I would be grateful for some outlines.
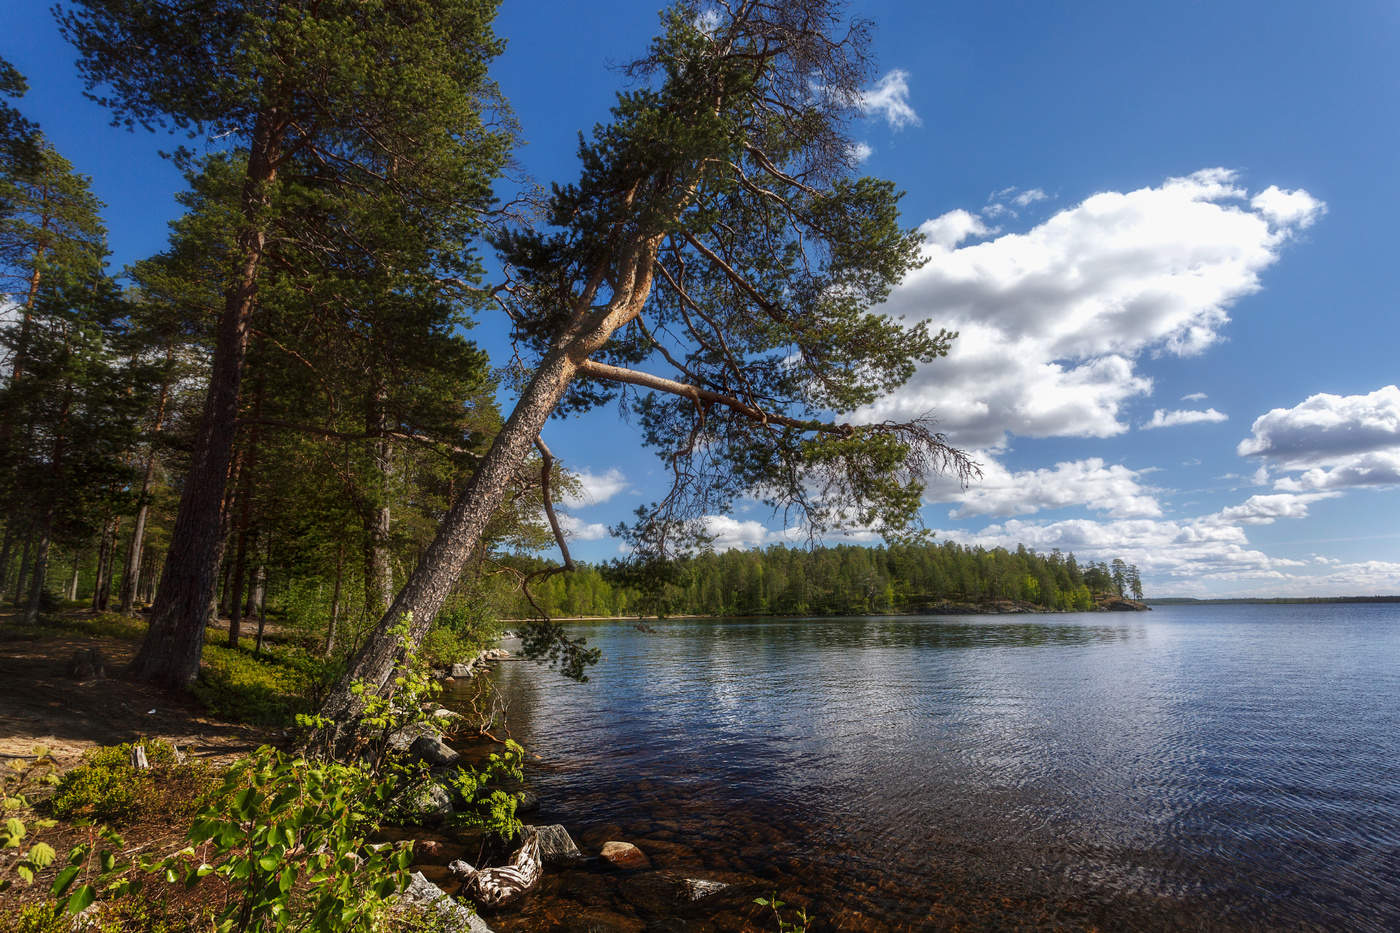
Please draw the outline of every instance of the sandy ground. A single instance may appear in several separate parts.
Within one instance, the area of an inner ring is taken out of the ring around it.
[[[0,760],[32,756],[35,745],[46,746],[62,768],[73,766],[87,748],[130,741],[139,737],[160,737],[195,757],[226,759],[277,738],[273,732],[207,719],[194,701],[125,679],[123,673],[138,646],[133,642],[60,630],[15,626],[11,614],[0,613]],[[106,660],[107,677],[78,681],[67,676],[68,663],[78,648],[100,648]]]

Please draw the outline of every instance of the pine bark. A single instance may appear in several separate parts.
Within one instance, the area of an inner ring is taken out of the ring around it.
[[[268,208],[281,135],[274,110],[260,113],[255,124],[241,199],[242,228],[237,241],[240,266],[229,290],[218,325],[212,372],[202,418],[160,582],[150,616],[150,629],[130,669],[136,678],[173,687],[186,687],[197,676],[225,543],[224,502],[235,437],[242,376],[256,300],[259,272],[266,249]]]
[[[45,516],[40,529],[34,563],[34,567],[27,600],[23,614],[23,620],[27,623],[32,624],[37,622],[47,576],[52,532],[53,512],[51,508]]]
[[[367,501],[363,518],[366,533],[364,563],[365,619],[381,618],[394,599],[393,578],[390,557],[391,510],[388,502],[392,477],[392,448],[388,433],[385,392],[378,379],[369,394],[366,415],[366,433],[372,437],[372,463],[374,486],[373,495]]]

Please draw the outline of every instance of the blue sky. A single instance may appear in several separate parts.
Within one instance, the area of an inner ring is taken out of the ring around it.
[[[940,539],[1072,550],[1082,558],[1122,557],[1140,565],[1149,595],[1400,593],[1400,404],[1394,219],[1400,196],[1400,70],[1395,69],[1400,10],[1394,3],[918,3],[889,1],[853,5],[876,24],[877,75],[857,137],[870,151],[861,167],[906,189],[905,220],[928,233],[928,264],[892,297],[891,311],[961,331],[955,350],[865,415],[933,413],[954,442],[977,453],[985,478],[966,492],[935,480],[923,516]],[[658,20],[651,3],[506,2],[497,25],[511,45],[495,71],[524,128],[520,163],[539,182],[573,179],[577,133],[604,117],[622,78],[612,66],[641,51]],[[0,52],[27,73],[33,89],[22,105],[106,200],[116,261],[121,264],[161,249],[181,179],[155,154],[167,139],[112,129],[104,112],[83,99],[72,61],[42,2],[0,6]],[[584,477],[585,497],[569,506],[577,556],[603,560],[619,552],[603,530],[658,494],[663,480],[656,462],[611,408],[549,426],[553,451]],[[779,522],[750,502],[711,522],[722,546],[753,546],[786,539]],[[474,334],[489,349],[500,350],[501,326],[485,320]]]

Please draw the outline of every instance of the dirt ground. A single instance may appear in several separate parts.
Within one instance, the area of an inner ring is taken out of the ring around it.
[[[0,612],[0,763],[7,759],[32,757],[35,745],[45,746],[63,769],[75,765],[84,751],[98,745],[112,745],[141,737],[162,738],[196,758],[227,759],[279,738],[275,731],[209,720],[193,700],[125,679],[123,673],[138,647],[134,642],[73,632],[13,625],[13,614]],[[76,650],[97,647],[106,660],[106,677],[77,681],[66,673]]]

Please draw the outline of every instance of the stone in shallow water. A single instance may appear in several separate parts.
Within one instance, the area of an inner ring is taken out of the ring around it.
[[[679,882],[687,900],[697,901],[718,893],[731,886],[725,883],[711,880],[684,878]]]
[[[650,861],[642,850],[632,844],[618,841],[607,841],[601,848],[600,855],[603,859],[620,868],[629,869],[644,869],[650,867]]]
[[[545,864],[565,864],[582,859],[584,856],[566,830],[560,823],[550,825],[529,827],[539,838],[540,853]]]
[[[492,933],[491,928],[472,911],[455,901],[440,888],[427,879],[421,872],[413,872],[409,885],[401,896],[404,902],[414,905],[435,916],[443,923],[441,929],[450,933]]]

